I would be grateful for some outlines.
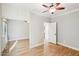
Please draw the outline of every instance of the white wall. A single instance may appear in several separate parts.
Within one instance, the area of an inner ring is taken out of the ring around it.
[[[18,20],[9,20],[8,23],[8,33],[9,39],[10,41],[14,40],[23,39],[29,39],[29,24],[26,22]]]
[[[68,14],[57,17],[53,18],[52,20],[53,22],[53,20],[57,22],[57,30],[58,34],[57,32],[58,36],[58,42],[63,44],[64,45],[65,45],[72,48],[77,49],[79,50],[79,11],[78,11],[76,12],[75,12]]]
[[[26,19],[29,20],[29,11],[28,11],[28,8],[26,8],[23,6],[23,4],[17,4],[17,3],[2,3],[2,15],[3,17],[11,20],[24,20]],[[28,32],[29,32],[29,30],[28,27],[29,25],[27,23],[25,23],[23,21],[21,22],[21,21],[10,21],[8,22],[8,32],[9,32],[8,34],[9,34],[9,40],[17,40],[17,39],[22,39],[25,38],[28,39],[29,35]],[[23,22],[23,23],[22,22]]]
[[[25,8],[22,3],[20,6],[20,4],[14,3],[3,3],[2,6],[2,16],[9,19],[13,19],[20,20],[24,20],[29,18],[29,15],[28,8]]]
[[[30,48],[32,48],[40,45],[44,43],[44,21],[48,19],[48,18],[43,17],[32,13],[30,15],[30,22],[29,26],[30,30],[29,33],[30,31]]]

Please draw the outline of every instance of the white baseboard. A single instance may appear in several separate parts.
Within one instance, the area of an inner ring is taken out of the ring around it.
[[[79,51],[79,49],[74,47],[72,47],[68,45],[61,43],[58,42],[58,44],[69,48]]]
[[[40,42],[42,43],[34,44],[31,46],[30,47],[30,48],[34,48],[40,46],[44,44],[44,42]]]
[[[9,40],[10,41],[14,41],[19,40],[28,39],[30,38],[18,38]]]

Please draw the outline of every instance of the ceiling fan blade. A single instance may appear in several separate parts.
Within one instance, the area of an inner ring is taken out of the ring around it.
[[[48,8],[48,6],[46,5],[42,5],[43,7]]]
[[[48,11],[48,10],[44,11],[41,13],[44,13]]]
[[[66,8],[63,7],[60,7],[56,8],[56,10],[62,10]]]
[[[54,6],[52,2],[50,6],[49,5],[50,8]]]
[[[60,3],[55,3],[55,5],[56,7],[60,5]]]

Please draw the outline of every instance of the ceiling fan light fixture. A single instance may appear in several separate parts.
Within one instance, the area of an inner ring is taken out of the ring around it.
[[[43,4],[42,6],[46,8],[48,9],[42,13],[49,11],[48,12],[52,14],[58,10],[64,10],[65,8],[66,7],[62,7],[61,4],[62,3],[51,3],[51,5],[50,6]]]
[[[56,11],[56,9],[54,8],[50,8],[49,11],[51,13]]]

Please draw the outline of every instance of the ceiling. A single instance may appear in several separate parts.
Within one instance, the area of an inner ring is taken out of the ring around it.
[[[54,17],[58,15],[60,15],[69,11],[72,11],[76,9],[79,9],[79,3],[61,3],[63,7],[64,5],[65,9],[63,10],[58,11],[53,14],[48,13],[50,12],[42,13],[42,12],[48,9],[46,9],[46,8],[42,6],[43,3],[10,3],[10,4],[7,5],[13,6],[17,6],[21,8],[22,6],[22,8],[26,8],[31,12],[42,16],[49,17]],[[45,4],[49,6],[51,4],[49,3],[44,3]]]
[[[66,9],[54,12],[54,14],[50,14],[49,12],[41,13],[46,10],[48,10],[46,8],[41,5],[43,4],[29,4],[30,6],[30,10],[35,13],[38,14],[42,15],[43,16],[50,17],[54,17],[62,14],[70,11],[75,11],[73,10],[79,9],[79,3],[62,3],[62,6],[66,7],[64,8]],[[46,5],[50,5],[50,3],[46,3]]]

